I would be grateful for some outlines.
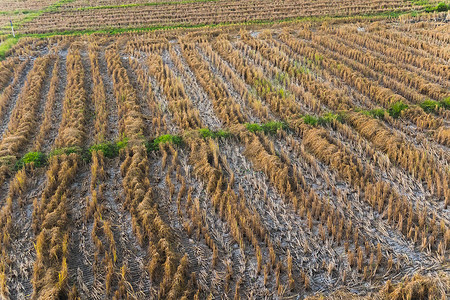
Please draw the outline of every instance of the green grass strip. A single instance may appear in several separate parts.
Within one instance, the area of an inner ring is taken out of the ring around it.
[[[316,117],[312,115],[307,115],[303,116],[303,121],[307,124],[314,126],[320,125],[321,126],[326,126],[336,121],[337,122],[343,122],[343,117],[340,113],[336,114],[330,112],[328,113],[327,113],[322,116]]]
[[[18,42],[19,38],[20,37],[13,38],[15,37],[12,37],[8,38],[0,43],[0,60],[3,60],[5,57],[8,51]]]
[[[121,150],[125,148],[129,145],[129,139],[124,137],[121,140],[113,142],[109,141],[93,145],[87,148],[75,146],[56,149],[47,154],[40,152],[32,152],[26,153],[23,157],[7,156],[0,157],[0,166],[7,166],[12,170],[18,170],[32,163],[35,167],[42,167],[47,165],[50,158],[55,156],[75,154],[79,155],[84,161],[89,162],[94,151],[101,151],[105,157],[113,159],[119,155]],[[221,129],[216,131],[211,130],[207,128],[200,129],[186,132],[182,135],[165,134],[146,141],[143,139],[139,140],[146,148],[148,152],[156,152],[160,150],[161,145],[170,143],[181,147],[185,146],[184,139],[196,138],[211,139],[229,138],[234,135],[226,130]],[[262,131],[267,134],[274,134],[280,129],[288,129],[287,123],[272,121],[262,124],[246,124],[247,129],[256,126],[261,129],[255,131]],[[255,130],[248,129],[253,133]]]
[[[210,129],[206,128],[201,128],[203,129],[199,129],[198,132],[203,138],[214,138],[212,139],[221,138],[226,138],[230,136],[231,134],[227,131],[224,130],[212,131]]]
[[[28,10],[24,10],[20,9],[19,10],[11,11],[0,11],[0,15],[7,15],[9,16],[14,15],[25,14],[29,14],[37,11]]]
[[[0,166],[5,165],[13,169],[18,170],[29,164],[33,163],[35,167],[41,167],[47,165],[48,160],[54,156],[76,154],[80,155],[84,161],[90,161],[93,151],[101,151],[108,158],[114,158],[118,156],[121,150],[127,147],[129,139],[125,137],[120,140],[115,142],[105,142],[93,145],[88,148],[74,147],[69,147],[52,150],[48,155],[41,152],[29,152],[19,159],[13,156],[6,156],[0,157]],[[205,128],[186,132],[182,135],[165,134],[149,140],[140,140],[144,145],[148,152],[156,152],[160,150],[161,145],[170,143],[183,148],[185,138],[191,138],[216,139],[234,137],[231,132],[222,129],[215,131]],[[341,111],[336,113],[328,112],[321,116],[307,115],[302,116],[304,123],[315,127],[320,126],[326,127],[332,125],[336,122],[344,123],[346,111]],[[254,133],[261,132],[267,135],[274,135],[280,130],[291,131],[290,123],[283,121],[270,121],[261,124],[255,123],[248,123],[244,124],[245,128],[250,132]],[[389,115],[394,118],[400,117],[402,111],[408,108],[408,105],[401,102],[396,102],[388,110],[380,109],[367,110],[355,109],[353,111],[359,112],[373,118],[384,120],[385,116]],[[439,101],[427,100],[417,105],[427,113],[435,112],[440,108],[450,109],[450,97]]]
[[[386,110],[382,108],[373,109],[371,110],[367,110],[355,109],[355,111],[360,112],[365,115],[375,118],[379,119],[384,120],[386,115],[390,116],[397,119],[397,118],[401,117],[401,112],[411,107],[417,106],[423,109],[424,113],[438,113],[439,109],[443,108],[444,109],[450,110],[450,97],[445,98],[439,101],[431,100],[425,100],[420,103],[408,105],[400,101],[392,104],[390,108]]]
[[[261,124],[253,123],[249,123],[245,124],[247,130],[251,132],[258,132],[262,131],[266,134],[275,134],[281,129],[286,130],[289,128],[287,123],[284,122],[270,121],[269,122]]]
[[[113,158],[119,155],[121,149],[124,149],[128,144],[128,138],[123,138],[122,140],[115,142],[106,142],[94,145],[89,148],[89,152],[91,153],[95,151],[102,151],[106,158]]]

